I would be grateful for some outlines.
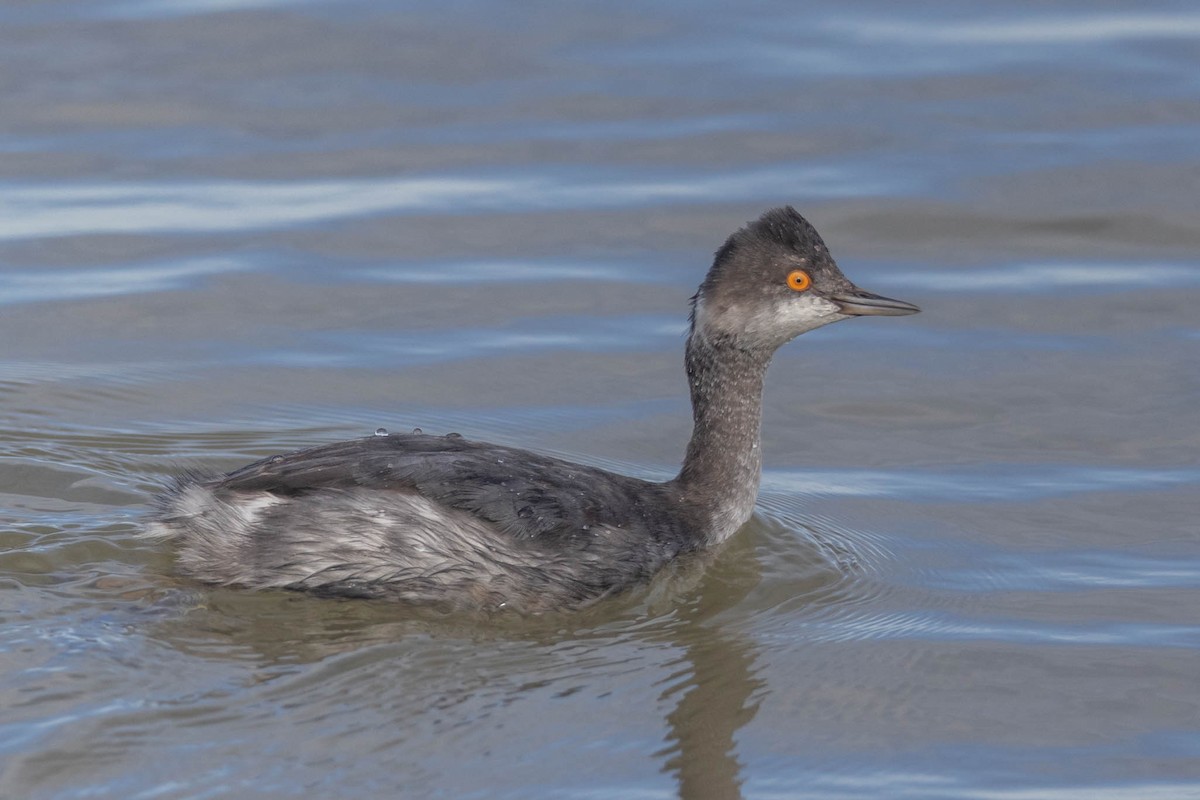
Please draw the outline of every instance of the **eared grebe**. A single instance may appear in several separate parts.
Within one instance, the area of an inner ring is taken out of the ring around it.
[[[528,612],[578,608],[648,579],[675,557],[721,543],[752,515],[761,475],[760,424],[764,374],[775,350],[799,334],[852,316],[913,314],[917,306],[861,291],[842,275],[815,229],[791,207],[772,210],[732,235],[716,253],[714,263],[693,299],[685,356],[695,425],[679,476],[664,483],[650,482],[517,449],[467,440],[457,435],[383,434],[270,457],[221,477],[184,476],[161,497],[147,534],[177,542],[179,571],[206,582],[257,588],[283,588],[335,595],[439,603],[459,608],[492,609],[506,607]]]

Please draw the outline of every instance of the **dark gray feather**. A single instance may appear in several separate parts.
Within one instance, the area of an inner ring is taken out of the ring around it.
[[[415,492],[442,505],[475,515],[514,537],[560,543],[589,539],[590,530],[602,527],[642,530],[649,538],[667,541],[687,539],[689,521],[674,486],[646,481],[521,450],[461,438],[411,434],[366,437],[267,458],[238,470],[210,484],[215,491],[267,492],[285,497],[327,489],[357,488]]]

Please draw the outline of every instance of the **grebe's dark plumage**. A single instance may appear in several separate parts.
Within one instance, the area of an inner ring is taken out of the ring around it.
[[[576,608],[645,581],[673,558],[724,541],[751,516],[761,473],[759,434],[763,378],[774,350],[801,333],[851,316],[915,314],[916,306],[860,291],[842,275],[815,229],[791,207],[772,210],[732,235],[717,252],[713,266],[693,299],[686,358],[695,427],[679,476],[658,484],[518,449],[465,440],[460,436],[377,435],[268,458],[218,478],[183,477],[161,497],[147,534],[177,541],[179,570],[202,581],[258,588],[288,588],[328,594],[439,603],[462,608],[514,608],[529,612]]]

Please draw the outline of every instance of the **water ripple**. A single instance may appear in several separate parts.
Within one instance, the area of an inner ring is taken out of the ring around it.
[[[1086,590],[1098,588],[1111,589],[1145,588],[1154,589],[1171,587],[1200,588],[1200,562],[1169,558],[1155,558],[1123,552],[1041,552],[1034,554],[1003,553],[975,554],[968,560],[985,563],[986,567],[943,568],[922,572],[921,583],[930,588],[948,589],[959,592]]]
[[[154,292],[185,288],[194,284],[196,278],[242,270],[249,266],[232,258],[213,257],[188,260],[163,264],[79,269],[39,270],[0,270],[0,305],[65,300]]]
[[[1200,285],[1200,266],[1187,264],[1107,264],[1087,263],[1035,264],[1006,265],[992,269],[960,270],[917,270],[890,273],[885,277],[888,284],[932,291],[994,291],[1043,292],[1052,287],[1129,289],[1134,288],[1159,288]]]
[[[527,353],[550,349],[605,353],[652,349],[656,343],[678,342],[683,332],[683,324],[676,320],[652,315],[630,315],[614,317],[580,317],[527,320],[519,328],[497,329],[464,328],[372,335],[357,331],[320,334],[318,345],[299,348],[291,346],[275,350],[249,352],[242,363],[264,363],[294,366],[318,366],[375,365],[382,356],[392,365],[408,365],[446,362],[498,354]]]
[[[878,174],[855,175],[837,167],[785,164],[705,175],[687,174],[635,175],[613,178],[565,174],[538,176],[527,174],[487,177],[430,176],[298,181],[201,181],[162,183],[87,183],[44,185],[8,185],[0,195],[0,240],[106,233],[168,233],[240,231],[289,226],[375,214],[513,212],[524,211],[626,207],[650,204],[728,202],[763,198],[836,197],[888,193],[907,181]]]
[[[817,620],[800,623],[810,639],[829,641],[917,638],[935,640],[954,640],[1001,641],[1010,643],[1150,647],[1172,647],[1193,649],[1200,646],[1200,626],[1145,623],[1112,623],[1064,625],[1039,624],[1028,620],[1010,619],[969,619],[954,615],[915,610],[875,614],[828,621]]]
[[[913,769],[872,771],[859,768],[853,775],[837,774],[821,774],[805,775],[804,785],[793,790],[789,787],[754,795],[766,798],[786,798],[819,796],[831,800],[870,797],[886,797],[895,800],[957,800],[968,797],[978,800],[1178,800],[1194,796],[1196,784],[1190,781],[1148,781],[1108,785],[1089,783],[1068,786],[1044,784],[1024,786],[980,786],[977,771],[961,781],[933,771],[919,772]],[[1060,757],[1066,759],[1068,755],[1042,749],[1035,754],[1021,754],[1020,764],[1026,765],[1034,758]],[[994,761],[997,754],[993,751],[987,756]],[[979,761],[959,761],[976,765]],[[1011,775],[1005,775],[1005,781],[1011,781]]]
[[[158,17],[178,17],[267,8],[311,4],[316,0],[129,0],[115,4],[101,12],[102,16],[119,18],[148,19]]]
[[[763,486],[778,492],[797,491],[833,496],[887,497],[917,501],[980,502],[1036,499],[1080,492],[1154,490],[1200,483],[1200,469],[1137,469],[1018,465],[974,471],[962,469],[945,472],[919,470],[901,471],[815,469],[811,470],[771,470],[764,473]]]
[[[646,270],[644,265],[631,260],[629,264],[574,261],[565,262],[507,261],[486,261],[426,263],[418,265],[392,265],[355,270],[356,275],[383,282],[409,284],[436,284],[457,285],[467,282],[474,284],[483,283],[543,282],[554,281],[616,281],[637,283],[663,280],[663,272]]]
[[[947,22],[939,24],[929,19],[916,23],[893,21],[863,21],[856,18],[852,30],[857,37],[868,39],[898,40],[914,44],[947,44],[964,46],[1030,44],[1079,44],[1102,43],[1133,39],[1190,39],[1200,34],[1200,15],[1180,13],[1079,14],[1053,17],[1031,17],[1013,21],[983,18],[966,22]]]

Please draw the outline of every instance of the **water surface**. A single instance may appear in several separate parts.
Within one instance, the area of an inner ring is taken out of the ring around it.
[[[397,4],[216,0],[65,0],[0,5],[0,788],[11,798],[415,797],[964,798],[1151,800],[1200,797],[1200,372],[1200,145],[1200,15],[1190,3],[926,3],[601,4]],[[756,518],[710,561],[679,568],[650,587],[579,615],[479,620],[379,604],[204,587],[173,577],[169,550],[135,538],[155,489],[183,468],[228,469],[267,454],[387,429],[459,432],[661,479],[676,470],[690,426],[681,358],[687,301],[724,236],[768,207],[791,202],[818,226],[846,272],[865,288],[919,303],[926,313],[901,320],[856,320],[811,333],[780,353],[767,381],[764,486]]]

